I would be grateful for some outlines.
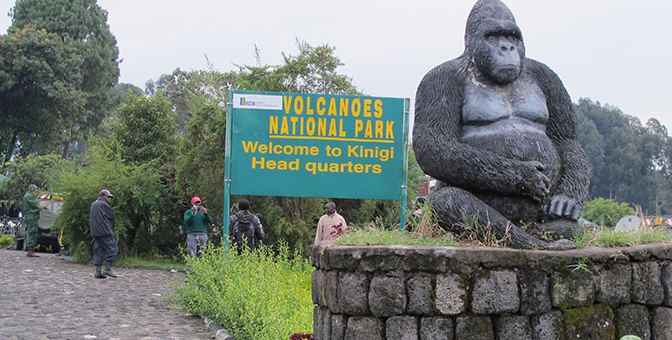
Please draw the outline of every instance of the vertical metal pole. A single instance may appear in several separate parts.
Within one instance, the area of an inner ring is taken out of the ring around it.
[[[410,106],[410,99],[405,97],[404,102],[403,127],[403,154],[402,167],[401,190],[401,198],[400,229],[405,230],[406,221],[407,203],[407,177],[408,171],[407,167],[408,159],[408,142]]]
[[[225,167],[224,190],[223,220],[223,245],[228,252],[229,246],[229,216],[230,206],[231,170],[231,144],[233,111],[233,95],[232,91],[229,91],[229,95],[227,108],[226,125],[225,152]]]

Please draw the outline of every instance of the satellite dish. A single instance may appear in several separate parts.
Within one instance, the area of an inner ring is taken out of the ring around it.
[[[616,232],[632,231],[640,229],[642,223],[642,219],[636,216],[632,215],[628,215],[620,219],[617,223],[615,229]]]

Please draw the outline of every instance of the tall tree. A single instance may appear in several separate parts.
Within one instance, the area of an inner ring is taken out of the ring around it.
[[[81,81],[72,85],[82,89],[86,94],[85,104],[68,127],[60,132],[63,145],[63,156],[67,156],[70,144],[73,140],[83,137],[82,134],[90,128],[98,125],[106,113],[109,91],[118,82],[119,72],[118,49],[116,43],[116,39],[110,31],[107,22],[107,12],[98,5],[95,0],[17,0],[15,5],[11,12],[13,28],[21,28],[28,24],[37,29],[45,29],[48,33],[57,33],[64,42],[72,42],[77,49],[77,54],[83,58],[82,73]]]
[[[75,115],[83,109],[82,104],[85,96],[79,85],[82,80],[82,61],[73,42],[64,40],[58,35],[41,29],[37,30],[30,26],[19,28],[10,28],[9,34],[0,36],[0,115],[2,119],[0,126],[0,142],[2,146],[3,163],[11,159],[19,140],[21,146],[31,151],[38,147],[45,151],[50,151],[51,142],[60,138],[59,133],[77,119]]]

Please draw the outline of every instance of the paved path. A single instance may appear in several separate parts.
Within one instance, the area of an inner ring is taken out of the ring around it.
[[[73,263],[51,254],[40,253],[40,258],[26,258],[25,252],[1,249],[0,254],[0,340],[17,339],[35,340],[52,339],[191,340],[211,339],[212,335],[200,317],[187,314],[171,307],[165,298],[174,291],[169,282],[184,278],[182,273],[173,274],[167,271],[146,269],[112,268],[119,277],[99,280],[93,278],[93,266]]]

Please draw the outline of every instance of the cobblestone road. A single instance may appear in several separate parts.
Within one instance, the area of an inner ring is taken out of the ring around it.
[[[167,271],[145,269],[113,268],[118,277],[99,280],[93,278],[93,266],[73,263],[51,254],[40,253],[40,258],[26,258],[25,252],[1,249],[0,254],[0,340],[23,339],[29,340],[57,339],[189,340],[212,339],[211,334],[200,317],[188,314],[170,307],[165,297],[173,292],[170,282],[185,277],[182,273],[173,274]]]

